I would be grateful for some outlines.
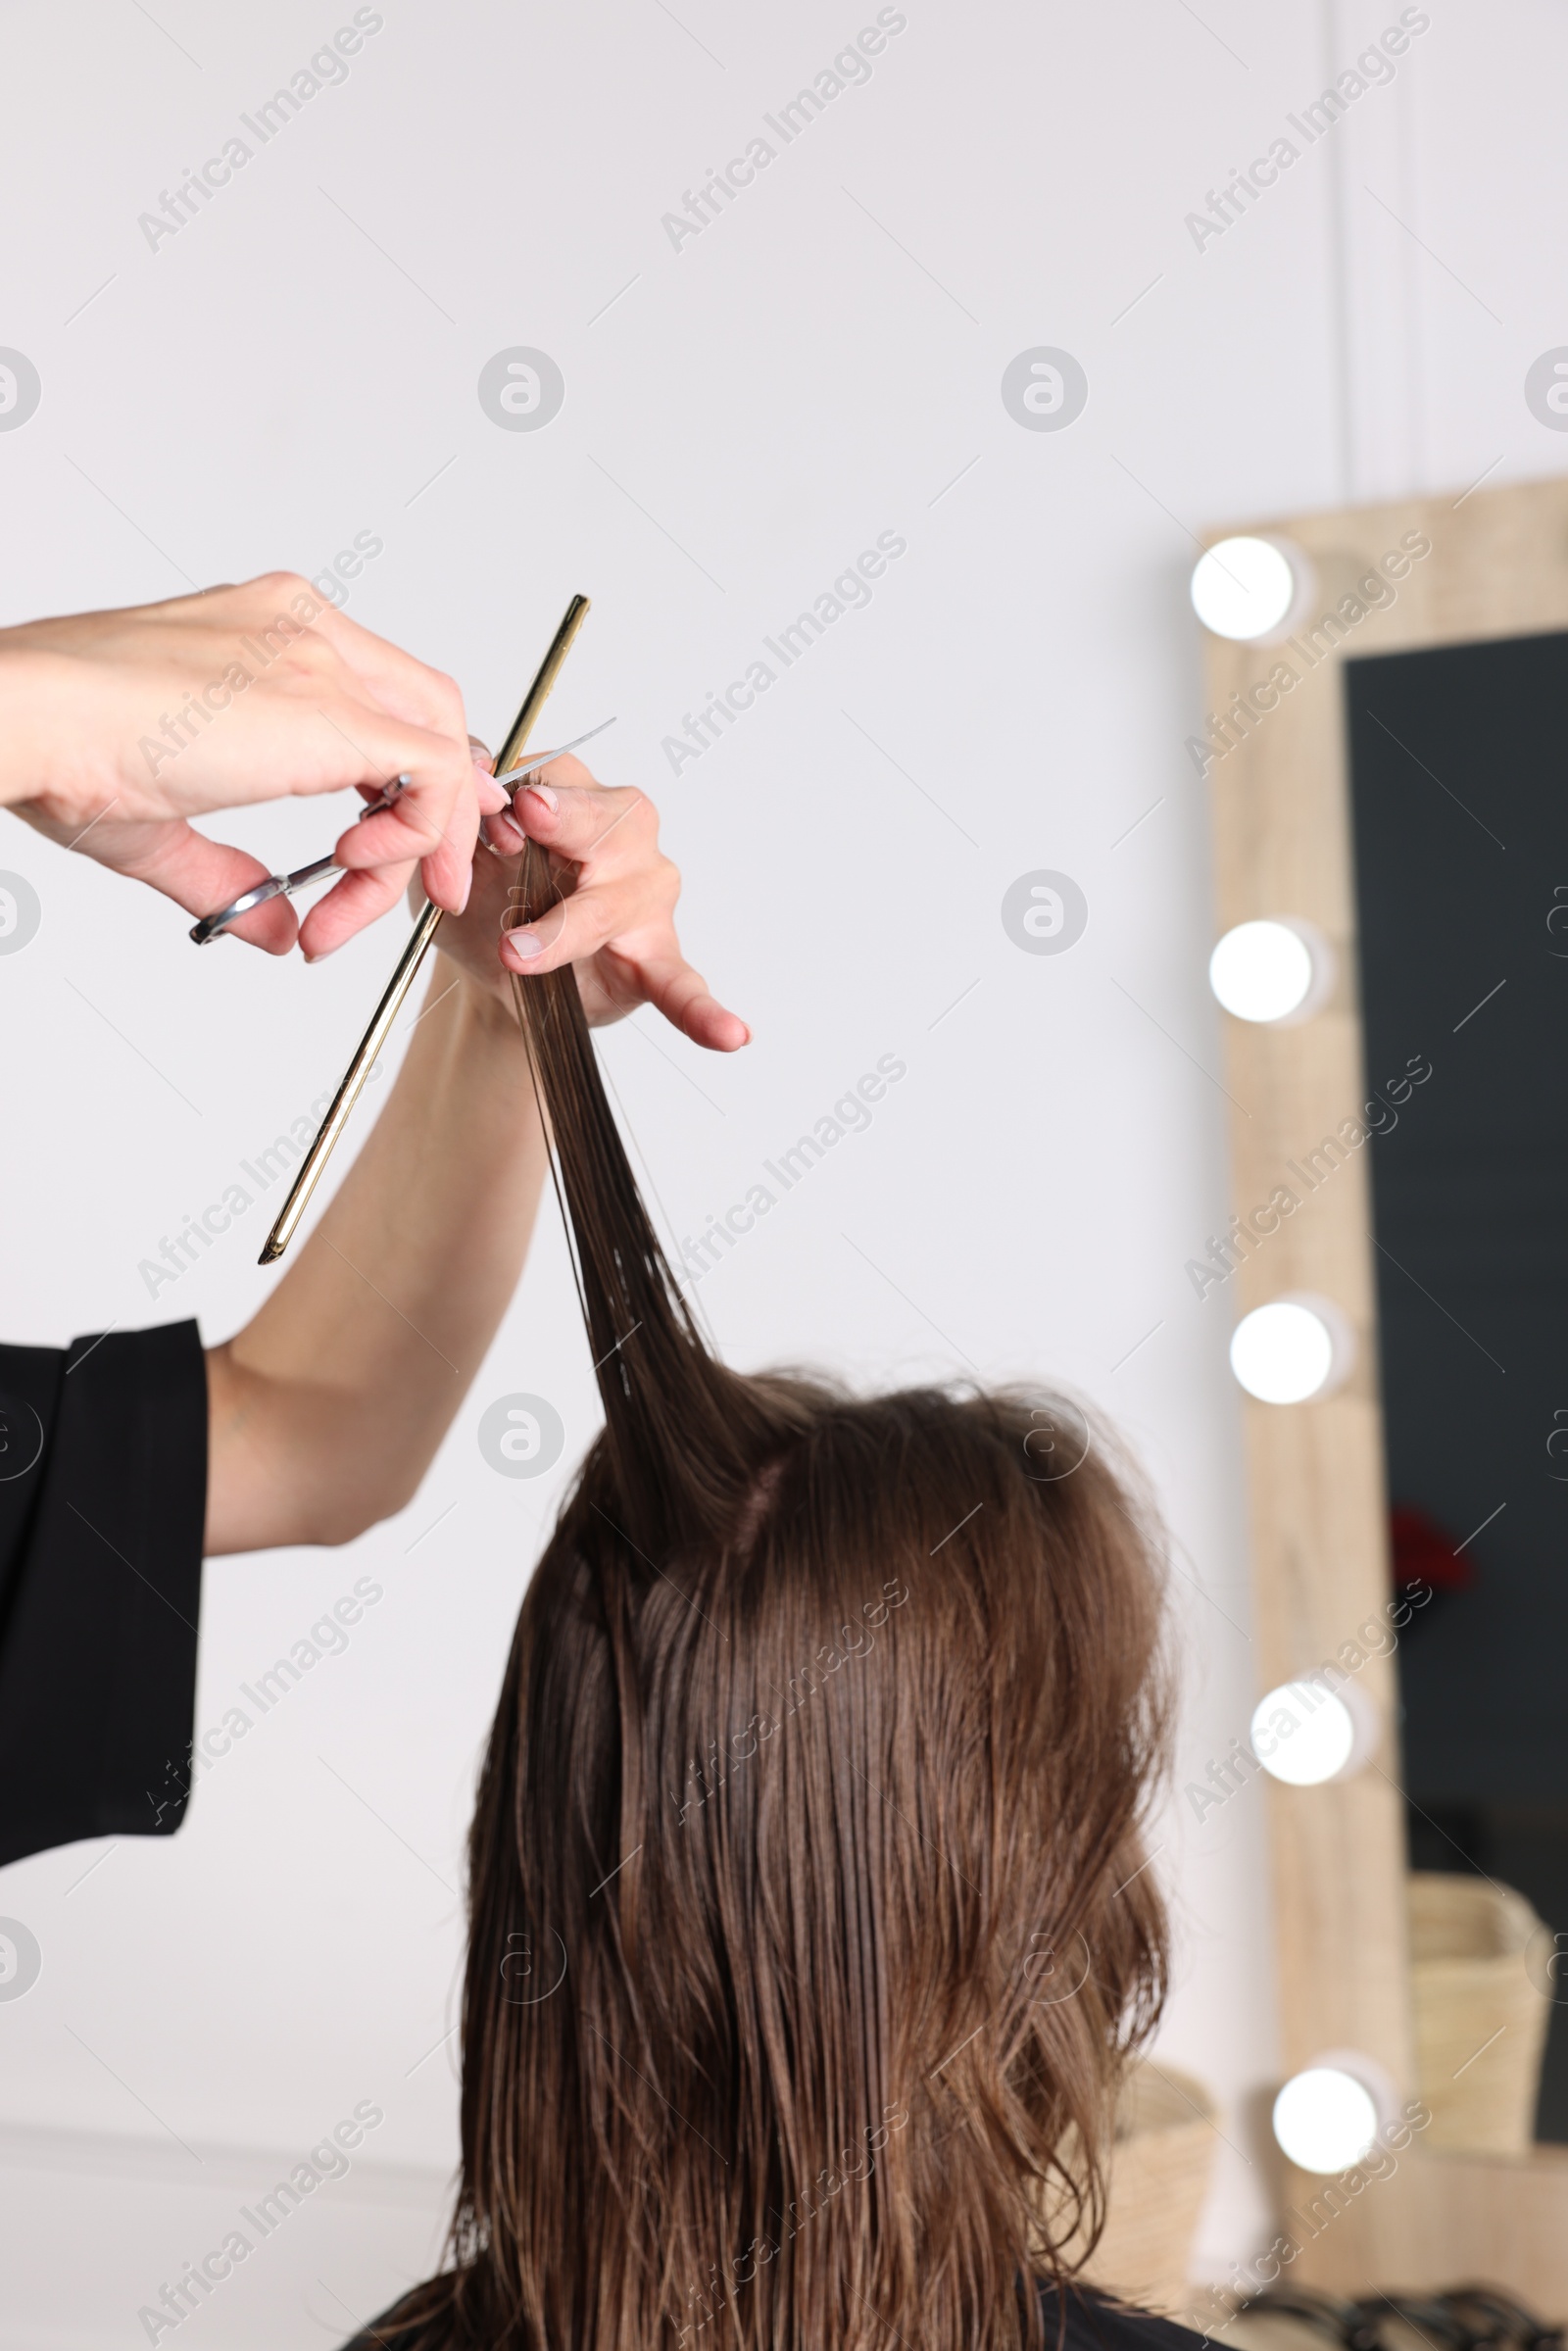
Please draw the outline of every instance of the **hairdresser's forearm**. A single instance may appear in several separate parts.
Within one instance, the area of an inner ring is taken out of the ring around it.
[[[50,661],[27,647],[17,629],[0,629],[0,807],[10,807],[58,783],[56,748],[45,717],[51,691],[58,683]]]
[[[346,1541],[411,1500],[491,1343],[521,1272],[546,1169],[545,1145],[517,1027],[510,1011],[440,961],[391,1099],[332,1202],[267,1304],[233,1340],[208,1353],[212,1438],[208,1521],[209,1553]]]

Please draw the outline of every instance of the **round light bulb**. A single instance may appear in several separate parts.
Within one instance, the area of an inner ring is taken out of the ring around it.
[[[1230,1346],[1231,1366],[1239,1383],[1250,1396],[1268,1403],[1287,1404],[1305,1401],[1340,1384],[1349,1364],[1353,1347],[1348,1326],[1328,1301],[1284,1297],[1247,1314],[1236,1326]]]
[[[1256,919],[1239,924],[1223,935],[1211,954],[1208,969],[1211,990],[1222,1006],[1236,1017],[1254,1023],[1281,1023],[1314,1010],[1332,985],[1332,959],[1327,945],[1309,925],[1282,919]]]
[[[1290,1684],[1266,1693],[1252,1713],[1250,1737],[1254,1754],[1273,1778],[1291,1786],[1307,1787],[1330,1782],[1344,1773],[1357,1746],[1357,1723],[1344,1697],[1312,1685]]]
[[[1252,1751],[1269,1775],[1288,1785],[1306,1788],[1351,1777],[1376,1753],[1383,1735],[1383,1715],[1373,1698],[1337,1666],[1326,1663],[1304,1678],[1270,1690],[1255,1707],[1250,1730]]]
[[[1348,2171],[1369,2152],[1377,2137],[1379,2118],[1375,2099],[1362,2082],[1340,2068],[1317,2064],[1288,2080],[1275,2100],[1272,2117],[1275,2138],[1288,2159],[1301,2169],[1318,2175]]]
[[[1215,634],[1237,641],[1254,642],[1283,636],[1307,581],[1304,558],[1294,562],[1284,543],[1263,537],[1241,536],[1224,539],[1200,556],[1190,580],[1192,601],[1200,622]]]

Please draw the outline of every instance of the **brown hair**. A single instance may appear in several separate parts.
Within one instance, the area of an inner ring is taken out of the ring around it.
[[[731,1374],[705,1346],[652,1229],[610,1110],[570,969],[517,984],[518,1009],[545,1113],[606,1416],[524,1599],[483,1769],[469,1853],[470,1942],[464,2006],[463,2177],[448,2268],[392,2314],[410,2351],[692,2351],[739,2345],[816,2351],[902,2339],[926,2351],[1038,2343],[1045,2321],[1030,2278],[1054,2275],[1099,2229],[1111,2105],[1121,2065],[1155,2020],[1165,1982],[1164,1919],[1139,1837],[1165,1728],[1158,1580],[1144,1513],[1098,1440],[1070,1475],[1041,1441],[1049,1397],[924,1389],[862,1399],[806,1378]],[[530,861],[524,883],[537,911],[546,876]]]

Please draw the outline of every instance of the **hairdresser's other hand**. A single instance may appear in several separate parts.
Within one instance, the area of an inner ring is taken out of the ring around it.
[[[480,812],[504,806],[504,796],[470,760],[461,693],[451,679],[345,617],[296,574],[280,572],[154,605],[34,621],[0,631],[0,801],[53,839],[158,889],[192,913],[211,912],[267,875],[258,859],[195,832],[189,818],[285,796],[318,796],[361,785],[370,798],[400,773],[412,779],[396,808],[343,830],[335,852],[347,871],[299,925],[287,900],[276,899],[232,926],[235,935],[276,954],[299,942],[311,957],[330,952],[395,903],[417,865],[427,897],[452,912],[466,904]]]
[[[540,786],[518,792],[512,813],[488,816],[475,861],[473,894],[462,921],[446,920],[437,935],[438,945],[511,1010],[513,974],[536,975],[572,962],[590,1025],[607,1025],[649,1002],[694,1043],[724,1053],[750,1042],[748,1024],[720,1004],[682,955],[673,920],[681,877],[658,845],[658,810],[639,790],[601,788],[582,761],[567,755],[539,771]],[[566,873],[571,894],[527,932],[509,927],[516,918],[509,894],[517,876],[517,858],[528,837],[545,847]]]

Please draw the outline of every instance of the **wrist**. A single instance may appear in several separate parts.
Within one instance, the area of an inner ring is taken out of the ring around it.
[[[520,1042],[515,1010],[505,981],[499,989],[476,979],[469,971],[442,957],[438,962],[431,984],[431,1005],[443,999],[443,1011],[450,1011],[454,1029],[489,1044],[496,1041]]]
[[[127,790],[120,773],[117,715],[111,698],[107,707],[96,667],[42,640],[33,623],[0,630],[0,806],[10,806],[53,839],[71,838]],[[122,803],[121,814],[143,813]]]
[[[460,985],[466,1015],[488,1040],[503,1040],[520,1048],[521,1038],[515,1009],[509,994],[505,997],[466,976]]]
[[[51,774],[45,734],[38,721],[48,697],[48,659],[27,643],[20,629],[0,630],[0,807],[48,794],[56,779]]]

